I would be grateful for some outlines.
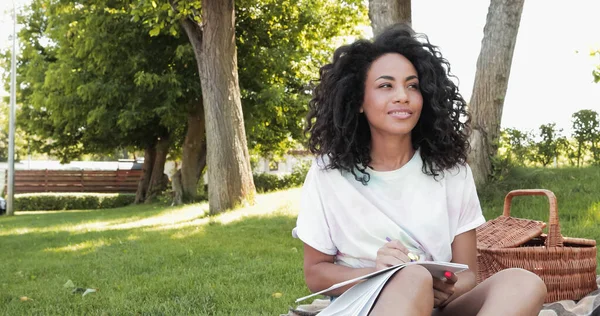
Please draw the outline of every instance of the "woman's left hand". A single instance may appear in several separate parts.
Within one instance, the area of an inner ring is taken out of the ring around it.
[[[446,306],[449,302],[450,297],[454,294],[455,290],[455,284],[458,279],[455,273],[451,273],[450,277],[446,278],[446,280],[435,278],[433,278],[434,302],[434,307],[438,308]]]

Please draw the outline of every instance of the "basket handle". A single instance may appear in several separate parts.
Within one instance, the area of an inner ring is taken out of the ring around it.
[[[513,190],[508,193],[505,198],[503,215],[509,217],[510,215],[511,201],[514,196],[523,196],[546,195],[549,201],[549,226],[546,247],[561,247],[563,244],[563,239],[560,230],[556,197],[553,192],[543,189],[523,189],[521,190]]]

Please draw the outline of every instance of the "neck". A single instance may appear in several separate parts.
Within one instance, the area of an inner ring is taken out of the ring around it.
[[[415,150],[412,145],[411,136],[410,134],[408,135],[403,135],[400,139],[397,137],[372,137],[371,142],[371,158],[372,160],[370,166],[373,170],[380,171],[390,171],[398,169],[405,165],[413,157]]]

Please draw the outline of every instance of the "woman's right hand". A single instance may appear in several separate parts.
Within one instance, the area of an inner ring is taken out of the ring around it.
[[[380,270],[391,266],[412,261],[408,256],[409,251],[399,240],[393,240],[388,242],[382,247],[378,250],[376,260],[376,270]]]

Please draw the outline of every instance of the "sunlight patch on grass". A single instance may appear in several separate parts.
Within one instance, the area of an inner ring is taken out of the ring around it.
[[[191,220],[172,223],[165,222],[160,225],[148,225],[145,231],[167,230],[206,225],[212,222],[226,224],[242,220],[248,217],[268,214],[272,214],[276,212],[281,215],[297,215],[297,211],[300,198],[301,189],[289,189],[291,190],[280,191],[267,194],[257,195],[255,204],[250,206],[222,213],[215,216],[198,218]]]
[[[123,230],[143,227],[165,225],[173,225],[177,223],[191,221],[200,218],[205,217],[208,212],[208,203],[188,205],[181,207],[167,209],[159,214],[154,216],[144,218],[135,216],[129,218],[106,221],[100,221],[98,220],[68,225],[58,225],[42,227],[24,227],[0,231],[0,236],[19,235],[34,233],[59,232],[68,232],[72,233],[89,232],[116,230]]]
[[[76,244],[70,244],[66,246],[61,247],[49,248],[44,249],[44,252],[51,252],[55,253],[68,252],[77,252],[86,253],[94,251],[101,247],[107,246],[111,244],[102,239],[97,240],[91,240]]]
[[[600,202],[596,202],[591,205],[588,209],[585,216],[582,218],[581,225],[587,227],[593,226],[597,226],[600,221]]]
[[[79,232],[102,231],[107,230],[107,227],[110,227],[113,223],[121,221],[95,221],[91,222],[88,222],[75,225],[59,225],[43,227],[31,228],[27,228],[27,227],[1,231],[0,236],[21,235],[35,233],[60,232]]]
[[[140,239],[141,238],[137,235],[132,235],[134,234],[130,235],[127,238],[128,241],[135,241]]]
[[[186,223],[204,218],[207,213],[208,215],[208,203],[203,203],[199,204],[187,205],[160,214],[156,216],[150,217],[135,221],[112,225],[105,230],[117,230],[137,228],[160,226],[158,227],[176,225],[182,223]]]
[[[102,231],[106,230],[105,228],[111,225],[115,221],[95,221],[97,222],[93,222],[83,223],[78,225],[68,226],[64,227],[67,229],[62,229],[63,231],[76,232]]]
[[[227,224],[232,222],[237,221],[249,216],[254,216],[272,213],[276,210],[286,210],[285,215],[297,215],[297,211],[300,200],[301,189],[291,189],[293,190],[280,191],[268,194],[260,195],[257,196],[255,205],[250,206],[230,212],[225,212],[213,219],[216,221],[223,224]]]
[[[0,236],[20,235],[36,233],[61,232],[77,233],[107,231],[126,230],[140,228],[148,231],[167,230],[206,225],[212,221],[217,223],[226,224],[244,219],[248,217],[269,214],[276,212],[286,215],[296,216],[300,199],[301,189],[297,188],[288,190],[256,195],[256,204],[208,217],[208,202],[169,208],[158,214],[148,217],[134,215],[126,218],[111,220],[103,220],[99,219],[71,224],[62,224],[37,227],[20,227],[0,231]],[[22,212],[17,215],[31,214],[35,212]],[[57,213],[55,211],[45,213]],[[42,214],[41,212],[35,214]]]
[[[193,237],[197,237],[195,238],[201,237],[205,235],[205,231],[204,226],[198,226],[194,228],[196,229],[178,230],[172,235],[171,234],[171,239],[183,239]]]
[[[50,210],[48,211],[19,211],[15,213],[15,216],[19,216],[30,215],[28,216],[34,215],[51,214],[55,214],[60,212],[64,212],[64,210]],[[93,212],[98,210],[68,210],[69,213],[88,213]]]

